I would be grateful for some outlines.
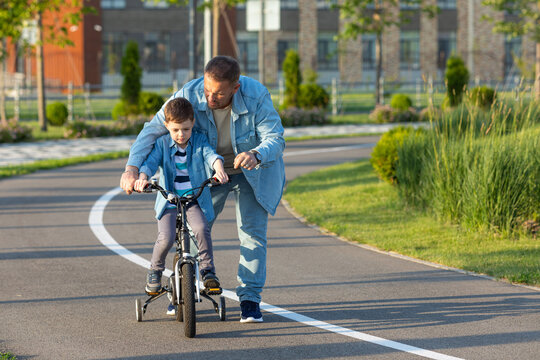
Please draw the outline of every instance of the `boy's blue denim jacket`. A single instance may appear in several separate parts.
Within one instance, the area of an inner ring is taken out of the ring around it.
[[[248,77],[241,76],[239,81],[240,87],[233,97],[231,116],[231,137],[233,149],[236,154],[254,149],[260,153],[262,158],[261,163],[256,169],[250,171],[242,169],[243,173],[253,189],[257,200],[265,210],[274,215],[282,195],[285,182],[285,175],[283,159],[283,152],[285,145],[281,120],[273,105],[269,92],[262,84]],[[204,93],[204,82],[202,77],[191,81],[170,98],[183,97],[188,99],[193,106],[196,119],[193,132],[206,135],[212,148],[217,149],[218,134],[212,111],[208,106]],[[139,168],[152,148],[155,139],[167,132],[164,123],[163,107],[150,122],[146,123],[130,150],[128,164]]]
[[[177,147],[174,141],[168,133],[157,139],[152,150],[140,168],[140,172],[144,173],[149,177],[154,176],[159,166],[160,172],[159,185],[169,191],[174,192],[174,182],[176,175],[175,155],[177,151]],[[194,188],[200,186],[213,172],[213,163],[218,159],[224,160],[210,146],[205,135],[193,133],[185,150],[186,154],[187,167],[191,183]],[[209,188],[207,187],[198,199],[198,203],[209,222],[214,219],[214,212]],[[167,200],[158,192],[155,204],[156,218],[160,220],[168,204]]]

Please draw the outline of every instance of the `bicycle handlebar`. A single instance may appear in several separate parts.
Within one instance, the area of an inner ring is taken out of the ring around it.
[[[179,201],[193,201],[199,198],[202,193],[204,189],[207,185],[213,186],[222,185],[216,178],[212,177],[213,178],[206,179],[199,187],[191,189],[192,190],[198,189],[197,194],[193,195],[180,196],[174,193],[168,191],[163,188],[157,184],[157,180],[153,178],[152,182],[148,183],[145,187],[142,192],[146,193],[150,193],[155,190],[160,192],[163,197],[169,201],[176,204]]]

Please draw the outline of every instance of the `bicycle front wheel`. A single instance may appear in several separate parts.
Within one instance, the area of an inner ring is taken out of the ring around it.
[[[191,338],[195,337],[196,329],[195,298],[194,270],[192,263],[186,263],[181,266],[182,276],[182,290],[183,304],[182,308],[183,312],[184,328],[185,336]]]

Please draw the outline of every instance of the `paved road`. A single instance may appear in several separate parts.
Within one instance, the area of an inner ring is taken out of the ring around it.
[[[269,225],[268,280],[263,296],[266,307],[264,324],[239,324],[239,303],[228,298],[228,322],[220,322],[207,301],[198,305],[197,338],[184,339],[181,325],[165,315],[166,299],[151,305],[142,323],[135,322],[134,299],[142,295],[145,271],[141,266],[118,255],[104,246],[88,226],[91,209],[104,194],[116,187],[124,161],[114,160],[41,172],[0,181],[0,270],[1,274],[0,311],[0,350],[9,350],[22,359],[181,359],[219,358],[228,359],[447,359],[538,359],[540,352],[540,292],[507,284],[439,269],[373,252],[322,234],[302,224],[281,207]],[[155,234],[152,206],[153,195],[118,195],[110,197],[103,211],[103,225],[111,236],[134,258],[149,259]],[[285,156],[288,179],[318,168],[367,156],[374,137],[289,143]],[[239,252],[235,232],[233,203],[229,202],[214,229],[217,268],[225,289],[234,289]]]

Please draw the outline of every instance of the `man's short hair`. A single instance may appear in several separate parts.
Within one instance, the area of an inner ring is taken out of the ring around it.
[[[239,64],[236,59],[228,56],[216,56],[209,61],[205,67],[204,72],[205,75],[209,75],[213,79],[220,82],[225,81],[229,81],[232,85],[238,82],[240,75],[240,68]]]
[[[194,113],[193,108],[191,104],[187,99],[182,97],[178,97],[170,100],[166,104],[164,108],[165,122],[181,123],[188,120],[194,120]]]

